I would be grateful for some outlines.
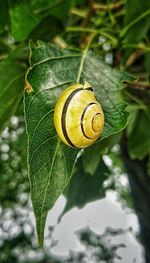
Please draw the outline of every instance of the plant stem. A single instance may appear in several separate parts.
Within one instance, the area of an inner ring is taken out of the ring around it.
[[[140,49],[137,49],[135,52],[130,55],[126,62],[126,65],[124,66],[128,67],[132,65],[142,54],[143,56],[144,50]]]
[[[81,27],[67,27],[66,30],[68,32],[72,32],[70,31],[75,32],[88,32],[91,33],[89,32],[93,33],[98,31],[92,28],[89,28],[85,27],[87,28]]]
[[[90,46],[93,39],[96,35],[96,32],[93,32],[89,37],[88,41],[85,48],[83,52],[83,54],[80,65],[77,78],[77,83],[79,83],[81,75],[81,74],[83,67],[84,62],[88,51]]]
[[[95,3],[94,0],[87,0],[89,8],[88,14],[87,15],[85,19],[82,24],[83,27],[87,26],[88,22],[89,22],[90,18],[94,12],[99,11],[109,11],[115,9],[119,9],[125,4],[121,1],[119,1],[115,3],[101,4]]]
[[[150,45],[146,45],[143,43],[140,43],[136,44],[127,44],[123,45],[123,47],[124,49],[129,48],[142,49],[146,52],[150,52]]]
[[[82,18],[85,18],[87,14],[87,11],[82,11],[79,9],[74,7],[74,9],[73,7],[70,11],[71,14],[78,16]]]
[[[113,45],[116,45],[117,43],[117,39],[109,33],[103,30],[98,30],[91,28],[85,27],[87,28],[81,27],[67,27],[66,30],[66,32],[82,32],[80,33],[84,32],[88,32],[91,33],[100,34],[111,40]]]
[[[86,27],[87,26],[94,11],[93,7],[94,3],[93,0],[87,0],[88,4],[88,8],[89,6],[88,11],[88,12],[85,18],[82,23],[82,27]]]
[[[134,87],[132,88],[145,89],[150,89],[150,84],[147,82],[141,81],[138,81],[134,82],[130,85]]]

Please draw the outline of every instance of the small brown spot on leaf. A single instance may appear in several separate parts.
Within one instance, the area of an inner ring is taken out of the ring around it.
[[[28,80],[25,80],[25,90],[27,93],[31,93],[33,90],[32,86],[31,85]]]

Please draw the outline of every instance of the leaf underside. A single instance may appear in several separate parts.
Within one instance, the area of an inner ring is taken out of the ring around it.
[[[59,196],[63,192],[71,177],[77,156],[79,150],[68,147],[61,141],[56,134],[53,122],[53,111],[58,97],[62,91],[72,84],[77,83],[77,78],[81,84],[86,80],[90,82],[94,89],[97,99],[101,103],[105,116],[105,127],[101,139],[109,137],[110,135],[118,132],[125,127],[128,115],[125,111],[126,105],[121,99],[120,92],[123,87],[123,81],[133,81],[135,78],[124,72],[120,72],[109,67],[102,62],[99,58],[90,51],[86,54],[78,51],[66,49],[62,50],[55,46],[38,42],[37,45],[30,43],[30,67],[27,73],[26,80],[28,84],[27,92],[25,92],[25,113],[28,141],[28,154],[29,174],[31,190],[31,195],[33,207],[36,219],[37,231],[39,243],[42,247],[44,235],[44,228],[48,211],[51,209]]]

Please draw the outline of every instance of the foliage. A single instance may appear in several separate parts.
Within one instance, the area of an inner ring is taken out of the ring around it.
[[[1,13],[0,18],[0,100],[1,104],[0,115],[0,131],[5,125],[9,125],[11,115],[23,115],[22,99],[24,90],[24,77],[26,81],[26,89],[24,101],[26,125],[28,140],[28,159],[31,194],[33,207],[37,221],[37,230],[40,246],[43,242],[44,228],[47,213],[52,207],[60,194],[64,193],[68,199],[67,203],[70,208],[74,206],[81,206],[94,199],[103,197],[106,192],[99,192],[95,185],[100,175],[102,179],[99,182],[101,187],[107,169],[101,160],[104,154],[111,154],[112,145],[120,143],[125,137],[128,153],[132,159],[145,159],[148,173],[150,174],[150,137],[148,132],[150,128],[150,87],[149,80],[150,50],[149,41],[150,19],[150,1],[131,0],[115,2],[110,0],[107,4],[103,1],[57,0],[53,1],[41,0],[6,1],[2,0],[0,4]],[[79,154],[83,156],[78,161],[83,163],[82,169],[83,179],[87,182],[82,184],[76,190],[76,184],[80,184],[77,159],[79,152],[64,145],[57,136],[53,124],[53,110],[59,94],[72,83],[85,81],[85,79],[92,83],[97,99],[101,104],[105,114],[105,128],[100,141],[90,148]],[[78,199],[77,196],[82,197],[82,191],[89,189],[88,180],[95,191],[90,194]],[[22,160],[26,154],[26,146],[20,143]],[[1,169],[1,174],[9,175],[9,164]],[[22,184],[16,175],[14,184]],[[30,52],[27,46],[30,39],[35,41],[30,43]],[[5,179],[1,176],[2,183],[6,186]],[[75,171],[71,180],[74,165],[76,166]],[[8,194],[9,184],[7,189],[3,191]],[[5,204],[3,194],[0,197]],[[30,53],[29,63],[27,53]],[[112,173],[108,176],[112,178]]]
[[[37,230],[40,245],[43,241],[43,231],[48,210],[52,208],[58,197],[63,191],[70,179],[78,151],[70,148],[62,143],[56,133],[53,122],[53,113],[56,102],[61,92],[69,85],[78,82],[89,81],[94,88],[97,99],[101,104],[105,115],[105,127],[101,139],[106,138],[115,133],[123,129],[126,124],[127,118],[127,114],[124,110],[126,106],[121,99],[119,94],[123,80],[130,81],[134,80],[131,76],[123,72],[116,71],[103,64],[98,58],[91,53],[79,52],[65,49],[61,50],[53,46],[38,42],[38,47],[31,45],[30,68],[27,74],[26,84],[25,105],[25,111],[29,148],[29,167],[32,202],[36,218]],[[39,111],[35,111],[38,107]],[[111,99],[113,95],[114,100]]]
[[[8,57],[0,62],[0,72],[1,78],[0,80],[1,90],[0,96],[1,102],[0,117],[1,129],[5,123],[10,116],[16,111],[20,102],[22,98],[22,88],[24,85],[24,77],[26,69],[25,65],[19,61],[17,60],[21,59],[25,51],[25,48],[21,48],[18,50],[12,51],[8,56]]]

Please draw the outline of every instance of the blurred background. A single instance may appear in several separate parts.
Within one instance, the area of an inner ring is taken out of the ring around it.
[[[143,254],[143,248],[139,240],[139,226],[136,215],[132,208],[131,202],[130,191],[127,175],[120,163],[119,154],[120,149],[119,145],[115,145],[109,154],[103,156],[103,169],[105,169],[105,177],[100,179],[100,185],[97,176],[101,174],[99,167],[93,176],[90,175],[90,179],[87,183],[88,177],[84,179],[83,176],[86,176],[82,166],[78,175],[76,186],[76,192],[71,195],[68,203],[64,195],[60,197],[52,210],[50,211],[47,219],[45,245],[44,250],[39,249],[35,234],[35,221],[30,199],[28,178],[28,174],[26,164],[26,142],[23,116],[12,116],[9,125],[2,131],[0,139],[1,175],[1,185],[0,198],[1,202],[0,219],[0,262],[100,262],[142,262]],[[79,197],[78,188],[82,191]],[[82,176],[82,181],[78,178]]]
[[[149,134],[150,126],[150,85],[149,81],[150,69],[150,1],[132,0],[115,1],[111,0],[104,1],[58,0],[0,0],[0,149],[0,263],[26,263],[85,262],[129,263],[134,262],[139,263],[150,262],[150,207],[149,203],[150,197],[150,138]],[[29,55],[28,44],[30,39],[35,41],[39,39],[45,42],[50,42],[62,48],[84,49],[90,32],[98,32],[90,48],[106,63],[118,69],[125,70],[138,77],[138,81],[128,86],[122,93],[123,98],[128,102],[128,109],[130,115],[126,129],[118,134],[112,136],[108,139],[85,150],[79,157],[69,187],[57,201],[53,209],[49,212],[47,222],[45,234],[45,245],[43,250],[38,247],[35,231],[35,221],[31,203],[27,166],[27,141],[25,129],[23,102],[24,79],[26,71],[29,65],[28,60]]]

